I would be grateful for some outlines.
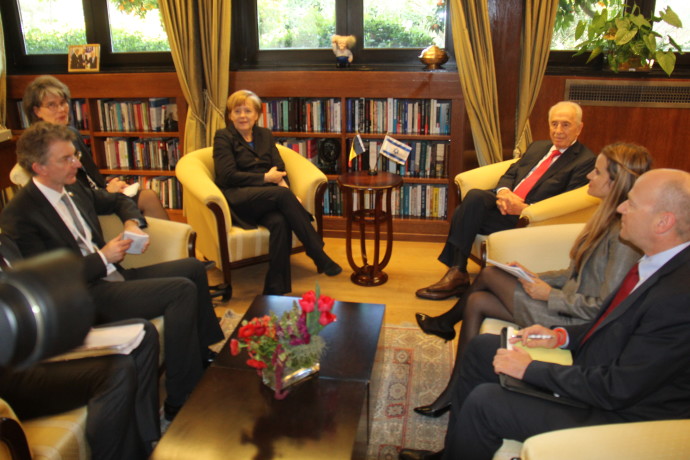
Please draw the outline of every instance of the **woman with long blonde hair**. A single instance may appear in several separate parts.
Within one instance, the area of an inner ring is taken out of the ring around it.
[[[479,332],[482,321],[488,317],[514,322],[521,326],[534,324],[561,325],[586,323],[596,316],[605,298],[618,287],[628,270],[641,256],[639,250],[619,239],[620,217],[616,209],[626,198],[636,179],[651,167],[652,158],[647,149],[639,145],[628,143],[614,143],[603,148],[596,161],[594,170],[589,173],[589,194],[603,200],[576,240],[570,252],[571,262],[568,269],[534,274],[534,282],[525,282],[493,266],[483,269],[471,287],[449,311],[437,317],[431,317],[421,313],[416,314],[417,321],[423,331],[451,341],[455,336],[454,324],[462,320],[456,363],[457,368],[466,346]],[[433,404],[414,408],[417,413],[429,416],[439,416],[450,407],[449,389],[454,385],[452,380]]]

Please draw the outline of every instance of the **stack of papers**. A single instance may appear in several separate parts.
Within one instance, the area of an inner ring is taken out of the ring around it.
[[[145,333],[143,323],[115,326],[109,326],[92,328],[85,338],[84,343],[71,351],[65,353],[51,358],[45,361],[60,361],[92,357],[115,354],[120,354],[127,355],[137,348],[143,339]]]

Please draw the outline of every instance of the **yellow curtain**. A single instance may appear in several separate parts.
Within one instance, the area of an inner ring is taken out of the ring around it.
[[[488,12],[487,0],[450,0],[450,5],[452,30],[458,71],[479,165],[484,165],[502,161],[502,145],[501,141],[497,90],[492,42]]]
[[[183,153],[190,152],[206,146],[205,141],[203,74],[201,55],[199,43],[199,24],[197,13],[196,2],[185,0],[159,0],[160,11],[166,29],[175,67],[184,96],[188,104],[188,110],[184,138]]]
[[[199,3],[200,40],[206,96],[205,129],[205,146],[211,146],[216,130],[225,127],[225,106],[228,95],[231,33],[231,0],[207,0]]]
[[[0,15],[0,129],[3,129],[6,125],[7,96],[6,89],[6,55],[2,17]]]
[[[543,79],[547,65],[555,20],[558,7],[558,2],[554,0],[526,0],[524,25],[522,33],[521,62],[516,119],[516,134],[514,156],[521,156],[532,141],[529,117],[534,107]]]

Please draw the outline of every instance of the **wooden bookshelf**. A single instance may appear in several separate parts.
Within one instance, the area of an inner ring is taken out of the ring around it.
[[[434,241],[444,241],[447,235],[450,217],[457,204],[457,196],[454,185],[454,176],[462,170],[461,150],[464,143],[465,121],[465,108],[457,72],[391,72],[342,70],[338,71],[244,71],[230,72],[230,92],[240,89],[248,89],[255,92],[264,100],[288,98],[325,99],[333,98],[340,99],[342,113],[339,132],[274,131],[275,138],[320,139],[338,139],[340,144],[339,171],[346,171],[350,142],[356,133],[347,130],[347,101],[353,98],[384,99],[388,98],[451,101],[450,134],[417,134],[395,133],[393,137],[403,142],[428,141],[449,143],[445,168],[446,174],[443,178],[404,177],[405,184],[429,184],[447,187],[447,219],[419,218],[395,218],[394,223],[395,238],[401,240]],[[325,236],[345,237],[345,219],[338,216],[324,216]],[[383,140],[385,133],[361,133],[364,141]],[[337,174],[328,174],[329,181],[335,181]]]
[[[179,85],[176,73],[108,73],[55,75],[70,88],[72,100],[86,100],[84,115],[89,125],[79,132],[89,140],[94,159],[104,175],[142,176],[151,177],[175,177],[175,170],[149,169],[110,169],[106,167],[104,142],[110,137],[138,139],[171,138],[179,140],[179,148],[182,149],[187,111],[187,104]],[[108,99],[149,101],[149,98],[168,98],[174,101],[177,107],[178,129],[174,131],[102,131],[97,108],[98,100]],[[8,124],[15,134],[21,134],[21,122],[17,101],[21,101],[26,87],[38,75],[9,75],[7,81],[7,98]],[[184,221],[181,209],[167,209],[168,213],[173,220]]]

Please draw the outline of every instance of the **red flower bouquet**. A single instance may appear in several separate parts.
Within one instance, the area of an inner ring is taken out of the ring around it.
[[[230,347],[232,355],[237,355],[245,348],[250,356],[246,363],[257,370],[266,384],[273,388],[277,399],[283,399],[286,395],[285,388],[319,370],[319,360],[325,348],[325,341],[319,334],[324,327],[336,320],[336,315],[331,312],[335,300],[327,296],[321,296],[318,284],[315,291],[309,291],[279,318],[274,314],[243,321],[238,331],[237,338],[230,341]]]

